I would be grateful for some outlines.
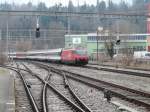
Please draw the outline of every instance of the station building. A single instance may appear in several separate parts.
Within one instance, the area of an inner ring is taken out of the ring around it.
[[[106,53],[106,48],[105,46],[106,42],[113,41],[115,43],[117,39],[119,38],[121,40],[119,45],[117,45],[115,44],[114,49],[115,47],[115,52],[120,53],[126,49],[128,49],[133,52],[136,51],[146,51],[147,49],[147,35],[145,34],[118,34],[120,35],[115,34],[110,36],[111,35],[106,34],[97,36],[97,33],[87,33],[89,34],[73,35],[65,35],[65,48],[79,48],[86,49],[89,56],[93,57],[97,52],[97,39],[98,41],[98,53],[102,54]]]

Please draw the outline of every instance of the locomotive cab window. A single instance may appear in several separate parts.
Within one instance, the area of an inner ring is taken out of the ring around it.
[[[147,53],[144,55],[150,57],[150,53]]]
[[[74,54],[85,55],[87,54],[86,51],[82,50],[74,50],[73,52]]]

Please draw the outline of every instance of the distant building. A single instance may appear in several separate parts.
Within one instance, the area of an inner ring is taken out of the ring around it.
[[[115,43],[117,39],[118,35],[120,40],[121,40],[120,45],[115,45],[115,52],[118,51],[120,53],[124,51],[125,49],[129,49],[131,52],[138,51],[145,51],[147,47],[147,35],[145,34],[122,34],[116,35],[118,34],[110,35],[108,33],[104,33],[106,34],[100,35],[98,37],[98,52],[101,53],[105,53],[106,51],[105,43],[111,40],[112,41]],[[65,35],[65,47],[68,48],[80,48],[87,49],[88,55],[91,56],[92,56],[97,53],[97,33],[88,33],[90,34],[72,35]]]
[[[80,35],[65,35],[65,48],[81,48],[86,49],[87,47],[87,34],[82,34]]]

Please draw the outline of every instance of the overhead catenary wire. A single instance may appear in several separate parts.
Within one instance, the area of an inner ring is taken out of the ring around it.
[[[0,15],[18,16],[62,16],[67,17],[65,16],[70,17],[111,17],[109,18],[113,17],[117,17],[115,16],[120,17],[150,17],[150,16],[147,11],[141,12],[142,11],[137,11],[131,12],[133,11],[120,12],[116,12],[106,11],[97,13],[96,11],[96,13],[92,12],[93,13],[89,12],[81,12],[65,11],[23,11],[7,10],[0,10]]]

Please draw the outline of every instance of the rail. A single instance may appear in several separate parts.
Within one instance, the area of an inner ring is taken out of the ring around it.
[[[114,96],[122,98],[128,101],[133,103],[134,102],[135,104],[142,105],[147,108],[150,109],[150,102],[149,97],[150,99],[150,93],[146,92],[133,89],[119,85],[112,83],[107,82],[100,80],[85,76],[79,74],[64,70],[61,70],[55,67],[55,68],[48,65],[49,64],[41,63],[38,62],[38,63],[41,66],[43,66],[43,68],[47,69],[47,67],[51,68],[51,71],[61,75],[63,75],[59,73],[62,72],[63,72],[67,74],[66,77],[70,78],[75,80],[86,84],[101,90],[104,91],[105,89],[109,90],[112,94]],[[37,62],[36,63],[36,64],[38,67],[39,65],[37,65]],[[35,63],[34,61],[33,64]]]
[[[53,91],[67,102],[69,103],[71,107],[72,107],[78,112],[86,112],[83,110],[73,102],[71,101],[66,97],[57,89],[52,85],[47,82],[49,80],[50,76],[51,75],[48,76],[46,81],[42,79],[34,73],[26,66],[24,64],[25,67],[28,71],[29,72],[39,79],[39,80],[43,81],[41,82],[43,83],[53,90]],[[44,91],[45,86],[43,89],[44,90],[43,93],[43,106],[45,106],[44,109],[46,110],[47,107],[44,105],[46,105],[45,101],[46,103],[46,97],[45,99],[46,92],[46,88]],[[44,112],[46,112],[45,110]]]
[[[19,68],[17,64],[17,68],[13,68],[8,66],[2,66],[1,64],[0,68],[1,67],[12,70],[13,71],[15,71],[18,75],[19,73],[19,77],[20,76],[24,86],[26,92],[31,105],[34,112],[40,112],[40,110],[39,110],[35,100],[29,88],[28,89],[28,84],[21,73]]]
[[[117,68],[117,69],[104,66],[95,67],[87,65],[82,68],[85,68],[97,70],[106,71],[118,73],[122,73],[123,74],[135,76],[146,77],[150,78],[150,73],[146,73],[143,71],[144,72],[139,72],[131,70],[128,70],[124,69],[124,70],[121,68]]]

